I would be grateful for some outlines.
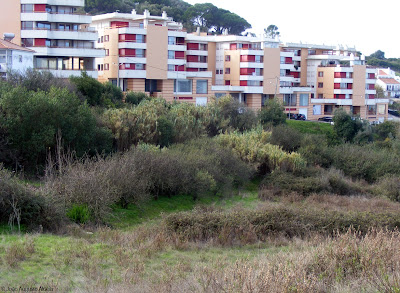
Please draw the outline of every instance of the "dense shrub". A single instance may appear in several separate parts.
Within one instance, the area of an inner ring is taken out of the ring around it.
[[[272,132],[270,139],[270,143],[276,145],[281,146],[284,151],[289,152],[297,151],[301,144],[302,139],[303,135],[302,135],[296,130],[285,125],[279,125],[275,127],[273,127]]]
[[[12,222],[16,227],[19,221],[21,225],[23,225],[29,229],[37,229],[40,224],[43,228],[53,230],[58,228],[62,221],[63,217],[56,205],[47,198],[38,192],[34,191],[18,182],[17,178],[10,172],[3,168],[0,163],[0,223],[8,223],[12,218]]]
[[[188,194],[196,198],[204,194],[211,193],[224,192],[234,187],[238,187],[246,183],[251,175],[251,169],[238,158],[234,156],[230,150],[221,147],[209,139],[202,141],[196,141],[180,145],[175,145],[170,149],[161,149],[147,145],[141,145],[125,153],[120,153],[107,158],[88,159],[68,165],[65,169],[65,173],[57,178],[50,178],[45,189],[58,200],[63,203],[65,212],[75,205],[83,205],[87,207],[94,221],[101,222],[110,214],[112,204],[119,203],[124,207],[131,203],[138,204],[144,201],[161,196],[172,196],[180,194]]]
[[[131,92],[131,91],[127,93],[125,98],[125,102],[131,104],[136,105],[140,104],[141,101],[148,99],[150,99],[151,98],[144,93],[142,92]]]
[[[81,77],[71,77],[70,80],[72,84],[76,86],[77,91],[84,97],[89,105],[93,106],[97,106],[112,107],[118,104],[122,101],[123,95],[122,90],[118,87],[114,85],[109,82],[104,84],[93,78],[88,76],[86,72],[82,72]]]
[[[70,220],[74,221],[74,222],[79,224],[83,224],[87,223],[90,219],[90,212],[87,206],[83,205],[74,205],[69,209],[68,209],[66,214]]]
[[[337,136],[341,139],[346,142],[351,142],[359,131],[362,129],[362,124],[359,118],[356,118],[352,117],[346,112],[342,109],[337,109],[334,114],[333,120],[334,122],[334,130]]]
[[[308,196],[314,193],[329,193],[341,195],[351,195],[364,193],[366,192],[359,182],[354,182],[344,176],[341,171],[334,169],[327,170],[318,168],[310,168],[291,173],[280,171],[276,171],[265,177],[260,186],[259,197],[263,199],[271,199],[277,196],[285,196],[294,193],[304,196]]]
[[[351,227],[362,234],[366,233],[372,228],[386,228],[390,230],[394,230],[400,227],[400,216],[396,213],[374,213],[352,212],[341,212],[325,210],[317,210],[309,208],[272,207],[269,206],[251,210],[245,209],[240,209],[232,211],[212,211],[186,212],[178,213],[166,216],[164,220],[170,233],[176,233],[182,241],[213,241],[222,245],[247,244],[265,240],[269,235],[282,235],[288,237],[303,237],[315,233],[326,235],[333,235],[339,231],[345,232]]]
[[[380,179],[375,185],[373,189],[373,191],[376,195],[381,196],[385,196],[394,201],[400,201],[400,177],[398,176],[393,175],[389,175]]]
[[[400,128],[399,129],[399,124],[398,122],[390,121],[385,121],[385,122],[378,124],[374,126],[374,131],[376,134],[379,140],[384,140],[387,138],[395,138],[398,136]]]
[[[250,163],[256,167],[263,174],[277,169],[293,171],[302,167],[305,166],[305,162],[299,154],[294,152],[290,153],[287,153],[281,149],[281,147],[267,143],[271,133],[263,131],[262,129],[256,129],[251,131],[243,133],[234,132],[229,134],[221,134],[216,139],[217,142],[224,147],[232,149],[243,161]]]
[[[329,167],[331,163],[330,149],[328,145],[326,137],[322,135],[310,134],[305,134],[302,138],[300,147],[298,151],[301,155],[307,162],[307,163],[311,165],[315,165],[323,167]]]
[[[280,124],[285,124],[286,122],[286,115],[284,111],[284,109],[281,103],[277,100],[273,100],[269,99],[263,107],[259,114],[259,118],[262,125],[266,127],[272,126],[276,126]]]
[[[110,137],[105,129],[99,129],[96,120],[88,106],[85,104],[81,104],[76,95],[65,89],[51,88],[49,92],[39,91],[28,91],[20,86],[4,94],[0,102],[0,123],[7,134],[11,146],[24,159],[27,166],[33,168],[44,164],[48,151],[53,152],[56,145],[56,136],[61,139],[63,149],[74,151],[80,156],[87,152],[100,152],[105,148],[109,151],[111,144]],[[103,149],[98,149],[99,145]]]

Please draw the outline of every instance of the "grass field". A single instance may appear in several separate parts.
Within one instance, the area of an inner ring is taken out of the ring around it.
[[[316,122],[309,121],[291,120],[287,119],[286,121],[289,127],[290,127],[297,130],[302,133],[319,134],[329,134],[333,133],[333,127],[332,125],[328,123]]]

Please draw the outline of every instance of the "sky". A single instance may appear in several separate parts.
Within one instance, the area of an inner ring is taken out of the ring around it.
[[[385,52],[385,58],[400,58],[400,0],[375,1],[357,0],[277,0],[273,1],[263,0],[184,0],[190,4],[203,3],[212,3],[217,7],[229,10],[246,19],[253,26],[250,31],[260,35],[267,26],[274,23],[279,29],[282,42],[297,42],[317,44],[335,45],[339,44],[354,47],[359,51],[368,56],[378,50]]]

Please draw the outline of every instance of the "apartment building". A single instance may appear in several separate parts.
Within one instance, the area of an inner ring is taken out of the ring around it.
[[[23,72],[30,68],[33,68],[33,57],[34,51],[17,45],[11,42],[14,37],[14,34],[5,34],[4,38],[0,40],[0,78],[5,79],[7,78],[7,71],[16,71]]]
[[[83,69],[92,77],[97,78],[97,71],[95,67],[95,57],[104,57],[104,51],[95,48],[95,43],[97,40],[97,32],[89,27],[92,17],[83,13],[84,0],[2,0],[2,8],[0,12],[0,33],[15,33],[15,38],[14,42],[17,44],[35,51],[34,58],[34,68],[42,70],[48,70],[58,77],[67,78],[70,76],[78,76]]]
[[[229,94],[254,109],[260,109],[267,99],[276,97],[282,100],[286,112],[303,114],[310,120],[332,115],[336,108],[341,107],[350,112],[370,121],[387,119],[387,99],[376,99],[374,86],[376,81],[376,68],[366,67],[364,58],[357,56],[356,48],[295,43],[281,44],[278,39],[269,39],[264,37],[234,36],[225,34],[218,36],[197,32],[190,34],[183,29],[182,24],[174,22],[165,12],[160,16],[152,16],[147,10],[140,16],[133,9],[132,13],[113,13],[94,16],[91,26],[99,32],[99,36],[96,47],[105,49],[106,57],[96,59],[100,81],[110,80],[121,87],[124,91],[138,91],[165,98],[169,101],[177,100],[203,105],[212,97],[218,97]]]
[[[399,83],[400,78],[396,75],[394,71],[389,68],[379,68],[378,71],[377,81],[377,85],[381,86],[384,92],[385,97],[392,98],[400,98],[400,81]]]

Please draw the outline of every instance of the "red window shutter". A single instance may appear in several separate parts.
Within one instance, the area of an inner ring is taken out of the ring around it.
[[[34,12],[46,12],[46,4],[34,4]]]
[[[248,62],[255,62],[255,55],[249,55],[248,58]]]
[[[225,85],[230,85],[230,83],[231,85],[230,80],[226,80],[225,83]]]
[[[199,50],[199,43],[188,43],[187,45],[187,49],[190,50]]]
[[[334,89],[340,89],[340,83],[335,83],[334,85]]]
[[[34,46],[37,47],[45,47],[46,45],[46,39],[35,39],[34,42]]]
[[[125,27],[129,27],[129,22],[128,22],[112,21],[110,24],[111,28],[118,28]]]
[[[135,41],[136,39],[136,35],[134,34],[126,34],[125,36],[125,40],[130,41]]]
[[[240,86],[247,86],[247,81],[245,80],[241,80],[240,82]]]
[[[187,58],[187,62],[198,62],[199,58],[198,60],[198,56],[194,55],[188,55]]]
[[[291,64],[292,62],[292,58],[290,57],[285,57],[285,63],[287,64]]]
[[[236,50],[237,48],[237,44],[235,43],[231,44],[230,45],[230,50]]]
[[[347,85],[347,89],[352,89],[353,88],[353,84],[349,83]]]
[[[184,57],[185,53],[182,51],[175,51],[175,59],[184,59]]]
[[[199,70],[199,68],[186,68],[186,71],[189,72],[198,72]]]

